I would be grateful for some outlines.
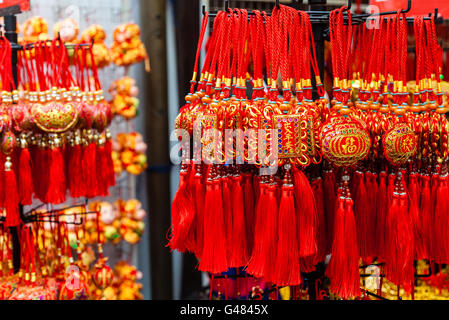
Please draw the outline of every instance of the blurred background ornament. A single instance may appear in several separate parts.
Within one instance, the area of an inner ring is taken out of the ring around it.
[[[109,89],[109,93],[111,94],[112,98],[111,105],[113,114],[116,115],[121,116],[128,120],[135,118],[138,114],[139,108],[139,102],[138,98],[139,92],[135,79],[126,76],[120,79],[114,81]]]
[[[147,73],[151,70],[149,58],[145,47],[140,38],[141,33],[138,25],[134,23],[128,23],[118,26],[114,31],[114,41],[111,47],[111,51],[112,61],[119,66],[129,66],[140,62],[145,61],[145,66]]]
[[[117,135],[112,147],[113,149],[112,156],[114,164],[114,169],[117,175],[119,174],[124,170],[133,175],[140,175],[147,167],[147,158],[146,156],[147,146],[141,134],[134,132],[129,133],[121,133]]]
[[[110,53],[108,48],[105,43],[106,37],[106,33],[104,29],[101,25],[95,24],[87,28],[81,35],[81,43],[94,43],[92,48],[95,61],[97,68],[103,68],[109,65],[111,61]],[[91,58],[90,55],[87,59],[86,63],[88,67],[92,66]]]
[[[56,23],[53,29],[53,34],[55,39],[59,37],[60,37],[63,42],[68,43],[75,43],[78,41],[79,29],[79,24],[72,18],[67,18],[57,23]]]
[[[48,40],[50,38],[48,34],[48,25],[47,21],[43,18],[39,16],[35,16],[30,18],[24,22],[21,29],[23,34],[22,38],[25,43],[29,43]]]

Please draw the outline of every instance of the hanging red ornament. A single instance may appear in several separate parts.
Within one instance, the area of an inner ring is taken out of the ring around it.
[[[94,270],[92,277],[95,284],[99,289],[103,290],[110,286],[112,283],[114,275],[112,270],[106,263],[108,259],[109,258],[100,258],[95,265]]]

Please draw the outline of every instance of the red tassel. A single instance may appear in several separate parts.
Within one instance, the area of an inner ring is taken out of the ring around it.
[[[112,145],[111,138],[108,136],[110,135],[107,131],[106,135],[105,152],[106,161],[106,165],[104,169],[107,179],[107,185],[111,187],[116,185],[114,167],[112,156]]]
[[[346,299],[360,296],[359,251],[357,241],[357,235],[355,219],[353,209],[353,203],[349,196],[348,188],[346,194],[343,192],[341,197],[337,199],[334,227],[334,238],[332,246],[332,255],[326,273],[330,280],[330,291],[334,293],[341,298]],[[346,196],[349,198],[344,198]]]
[[[420,175],[421,185],[420,211],[421,214],[420,221],[422,227],[422,231],[423,245],[419,257],[421,259],[430,259],[430,239],[432,231],[431,228],[431,214],[432,216],[431,207],[431,198],[430,177],[426,175]]]
[[[257,187],[254,188],[254,194],[255,196],[254,201],[255,199],[254,203],[257,204],[259,200],[260,194],[261,189],[257,186],[260,186],[261,182],[261,176],[257,175],[253,175],[253,178],[252,185]]]
[[[387,278],[395,284],[399,286],[403,286],[406,293],[410,293],[414,278],[414,269],[413,265],[414,251],[414,243],[412,226],[408,214],[407,196],[404,191],[400,180],[398,180],[403,178],[398,177],[389,212],[387,218],[387,238],[388,244],[387,253],[387,259],[385,267],[385,273]]]
[[[46,196],[48,188],[49,178],[49,173],[48,175],[49,169],[48,165],[50,162],[50,151],[46,148],[36,147],[32,157],[33,161],[32,168],[34,189],[36,197],[42,202],[46,203]]]
[[[41,165],[40,179],[42,179],[41,188],[42,188],[41,193],[41,200],[45,203],[49,202],[48,201],[47,196],[51,177],[49,173],[50,167],[47,165],[52,162],[51,161],[52,157],[51,150],[48,148],[44,148],[42,151],[42,155],[40,159],[41,162],[40,167]]]
[[[439,174],[434,172],[435,173],[432,173],[430,182],[431,190],[431,207],[430,211],[433,212],[434,212],[435,209],[437,188],[438,188],[439,184]]]
[[[5,160],[5,156],[3,152],[0,152],[0,208],[3,208],[4,206],[5,192],[5,166],[4,168]]]
[[[395,174],[392,173],[388,175],[388,179],[387,196],[387,209],[388,207],[388,203],[391,203],[392,201],[392,197],[394,190],[395,187],[394,183],[396,178]]]
[[[64,144],[62,147],[62,151],[63,155],[65,172],[66,180],[66,184],[67,188],[69,191],[70,193],[70,168],[69,170],[71,151],[72,153],[72,147],[68,144]]]
[[[317,247],[318,251],[314,260],[314,265],[325,260],[328,245],[326,220],[323,201],[324,203],[323,188],[323,182],[321,178],[314,179],[311,184],[314,193],[314,197],[316,201],[317,216],[318,220],[317,229]]]
[[[107,156],[106,149],[104,145],[99,145],[97,151],[96,163],[97,185],[97,196],[104,197],[109,197],[109,187],[107,170]]]
[[[270,281],[274,275],[274,262],[276,258],[276,247],[278,228],[277,224],[278,212],[278,205],[276,197],[277,185],[274,184],[274,178],[270,176],[270,184],[261,183],[262,187],[256,211],[256,227],[254,249],[246,271],[253,276],[260,278],[264,278],[265,281]]]
[[[192,231],[192,224],[194,220],[195,208],[193,199],[188,185],[189,173],[187,164],[183,164],[180,173],[180,178],[179,187],[172,204],[172,216],[171,231],[172,235],[168,245],[173,250],[177,250],[180,252],[193,251],[194,245],[193,241],[194,237],[190,234]]]
[[[97,196],[96,161],[96,154],[97,150],[96,143],[89,143],[89,145],[84,148],[82,166],[83,164],[83,175],[86,183],[85,188],[86,194],[84,195],[88,198],[94,198]]]
[[[255,196],[253,186],[253,178],[252,174],[243,174],[243,183],[244,205],[244,213],[246,221],[246,232],[247,240],[248,252],[252,252],[254,244],[254,237],[255,215]]]
[[[12,168],[11,158],[7,155],[5,165],[5,171],[4,182],[5,192],[7,189],[7,195],[4,200],[4,205],[6,213],[5,227],[16,227],[21,224],[21,220],[19,210],[19,197],[16,178],[15,172]]]
[[[323,191],[326,198],[324,204],[325,211],[326,215],[327,227],[327,233],[328,231],[327,239],[329,239],[328,244],[327,253],[331,253],[333,235],[334,225],[334,220],[335,208],[337,199],[336,194],[338,192],[336,183],[334,171],[324,171],[323,178]]]
[[[377,195],[377,200],[376,213],[377,217],[376,230],[376,240],[377,246],[376,255],[378,259],[384,259],[385,234],[386,227],[387,205],[387,176],[386,172],[379,172],[379,183]]]
[[[317,221],[318,221],[313,191],[307,178],[301,170],[294,168],[294,186],[297,211],[298,244],[300,257],[305,257],[315,255],[317,252]]]
[[[109,194],[107,182],[104,170],[105,166],[105,162],[106,160],[104,156],[105,154],[105,149],[104,145],[98,144],[96,148],[96,160],[95,158],[96,164],[95,172],[96,174],[96,192],[97,190],[96,196],[101,197],[109,196]]]
[[[376,237],[377,213],[377,195],[378,191],[377,174],[370,172],[366,172],[366,188],[368,201],[367,234],[367,258],[366,263],[372,263],[372,258],[375,258],[377,248]]]
[[[408,194],[410,202],[409,202],[411,207],[412,203],[417,207],[418,207],[419,201],[418,179],[418,177],[417,173],[411,173],[409,176],[408,190]]]
[[[360,171],[359,172],[358,170],[353,173],[351,181],[352,181],[351,186],[351,193],[354,199],[358,199],[358,194],[359,190],[360,180],[364,178],[364,174]],[[355,205],[357,205],[356,202]]]
[[[31,145],[29,151],[30,149],[30,154],[32,163],[31,167],[32,173],[32,177],[33,187],[35,194],[35,195],[39,200],[43,199],[40,194],[41,190],[42,180],[40,179],[40,175],[42,171],[40,167],[40,163],[41,163],[40,159],[42,156],[42,151],[39,147],[35,145]]]
[[[436,263],[445,264],[449,263],[449,202],[448,197],[449,193],[448,178],[447,171],[439,179],[438,187],[436,191],[436,201],[433,234],[434,239],[433,243],[435,244],[433,258]]]
[[[32,174],[30,153],[28,147],[22,148],[20,153],[19,168],[19,180],[18,178],[20,203],[23,205],[32,205],[33,187]]]
[[[197,248],[197,220],[198,220],[196,207],[196,203],[194,198],[195,186],[195,168],[193,164],[189,163],[188,166],[188,170],[189,174],[186,181],[187,185],[186,187],[190,196],[190,200],[192,204],[193,208],[192,216],[193,214],[191,225],[190,232],[188,233],[189,237],[187,237],[186,242],[188,245],[188,249],[190,253],[195,253]]]
[[[195,173],[193,189],[196,211],[195,221],[194,225],[196,226],[196,237],[195,254],[198,259],[201,259],[204,243],[204,210],[205,190],[202,175],[201,165],[196,163],[195,168]]]
[[[82,158],[82,148],[79,144],[75,144],[70,150],[68,165],[68,177],[70,196],[73,198],[78,198],[82,197],[86,195],[85,185],[85,181],[83,177]]]
[[[287,171],[281,191],[281,198],[279,207],[278,234],[279,238],[277,244],[277,253],[275,265],[275,270],[272,282],[279,286],[286,286],[299,285],[301,282],[301,277],[299,265],[299,257],[298,242],[296,222],[295,208],[294,189],[292,183],[292,179],[289,171]]]
[[[232,181],[228,173],[224,173],[221,179],[222,195],[224,220],[225,230],[226,230],[225,235],[226,243],[231,244],[231,239],[233,231],[233,216],[232,207],[233,205],[231,201],[231,192],[230,190]],[[230,257],[234,248],[229,244],[227,247],[228,250],[227,255],[228,261],[230,261]]]
[[[419,204],[419,194],[418,175],[415,173],[411,173],[409,176],[408,194],[409,198],[409,215],[412,225],[413,230],[415,237],[415,251],[414,258],[418,259],[425,254],[422,253],[425,252],[423,245],[423,231],[420,219]]]
[[[249,259],[249,254],[247,246],[247,233],[245,218],[245,210],[243,198],[242,182],[242,178],[239,174],[232,176],[232,216],[233,214],[230,248],[231,246],[230,267],[234,267],[237,268],[246,266]]]
[[[357,230],[358,238],[358,242],[360,253],[361,258],[362,256],[363,261],[369,264],[368,242],[370,241],[369,236],[370,223],[369,218],[369,206],[370,206],[364,179],[365,175],[361,171],[356,171],[355,175],[358,182],[357,188],[357,192],[354,198],[354,208],[356,219]]]
[[[407,182],[408,178],[408,174],[406,169],[401,169],[400,171],[402,175],[402,185],[404,189],[404,193],[407,194],[408,194],[408,187]]]
[[[268,185],[265,180],[261,180],[259,184],[258,199],[255,209],[255,217],[254,240],[254,246],[251,255],[250,260],[247,267],[246,272],[255,276],[259,278],[263,277],[264,272],[263,257],[263,249],[264,244],[263,240],[265,235],[264,232],[264,228],[266,224],[266,218],[264,214],[266,211],[261,209],[266,206],[267,200],[267,196],[266,194]]]
[[[395,259],[394,250],[395,243],[392,242],[398,240],[393,238],[398,236],[394,232],[394,228],[398,229],[395,223],[397,219],[399,208],[399,204],[400,198],[399,194],[395,193],[391,198],[391,201],[387,216],[385,243],[385,253],[386,263],[388,264],[389,276],[393,278],[397,276],[397,270],[393,269],[398,267],[397,263],[393,263],[392,259]]]
[[[440,169],[438,166],[436,172],[432,173],[431,178],[431,194],[430,205],[431,203],[429,221],[430,223],[428,227],[428,234],[429,258],[434,262],[435,251],[437,250],[436,246],[440,246],[438,243],[434,243],[435,233],[433,228],[434,224],[434,218],[436,207],[437,202],[436,198],[437,190],[439,186],[439,173]]]
[[[47,190],[45,199],[46,199],[45,203],[56,204],[60,204],[65,202],[66,198],[65,194],[66,190],[65,173],[64,164],[64,160],[61,151],[60,147],[53,147],[50,152],[50,161],[48,165],[49,173],[48,189]]]
[[[226,272],[229,268],[227,256],[227,247],[225,235],[225,223],[224,218],[222,193],[220,179],[216,177],[216,168],[212,167],[209,174],[209,178],[206,184],[206,188],[204,210],[204,245],[198,270],[205,272],[216,273]]]
[[[396,176],[393,172],[388,175],[388,180],[387,191],[385,209],[385,235],[383,241],[384,239],[382,250],[383,248],[383,252],[385,255],[385,259],[387,258],[389,250],[389,245],[390,245],[388,241],[387,236],[388,213],[390,209],[390,205],[392,202],[392,198],[395,188],[395,184]]]

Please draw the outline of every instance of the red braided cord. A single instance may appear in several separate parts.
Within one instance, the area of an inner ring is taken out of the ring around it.
[[[197,50],[196,55],[193,72],[194,76],[195,75],[192,79],[191,90],[190,88],[190,93],[194,93],[196,81],[199,62],[199,58],[205,33],[207,26],[208,22],[209,14],[210,13],[206,12],[203,18],[201,28],[200,34],[197,46]]]
[[[215,51],[215,46],[218,39],[218,35],[216,32],[212,32],[212,35],[209,41],[209,47],[207,51],[202,71],[203,75],[211,70],[211,61],[214,54],[216,50]],[[218,12],[213,24],[213,30],[218,30],[221,20],[223,12],[219,11],[221,12]]]
[[[240,16],[241,14],[239,9],[235,9],[235,13],[233,16],[233,21],[234,27],[233,25],[232,40],[232,52],[233,60],[231,66],[231,77],[236,77],[237,75],[237,71],[239,60],[239,42],[238,42],[240,34]]]
[[[264,42],[265,61],[267,78],[271,78],[271,48],[272,42],[271,35],[272,21],[271,16],[268,16],[264,10],[262,13],[265,21],[264,32],[263,30],[264,39],[263,44]]]

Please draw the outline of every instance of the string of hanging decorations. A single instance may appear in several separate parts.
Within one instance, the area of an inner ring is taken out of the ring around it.
[[[333,85],[328,100],[320,75],[313,34],[313,21],[309,13],[278,4],[270,13],[228,8],[215,14],[210,39],[203,41],[211,14],[204,12],[190,92],[180,110],[175,124],[182,146],[180,185],[172,204],[172,220],[168,245],[171,249],[195,254],[199,261],[198,269],[220,278],[233,269],[278,287],[299,286],[304,283],[304,274],[311,272],[330,255],[324,275],[330,280],[329,292],[344,299],[362,296],[360,267],[376,263],[389,281],[409,294],[414,290],[415,260],[426,260],[440,264],[449,262],[449,203],[446,196],[448,185],[448,101],[441,88],[442,50],[437,40],[436,27],[437,17],[406,17],[408,9],[390,13],[387,19],[379,18],[377,28],[370,28],[356,20],[366,21],[367,15],[353,15],[346,6],[327,13],[330,44]],[[413,24],[416,52],[416,81],[407,83],[407,42],[409,22]],[[199,68],[199,54],[204,45],[206,49],[204,64]],[[313,91],[318,92],[318,98],[313,100]]]

